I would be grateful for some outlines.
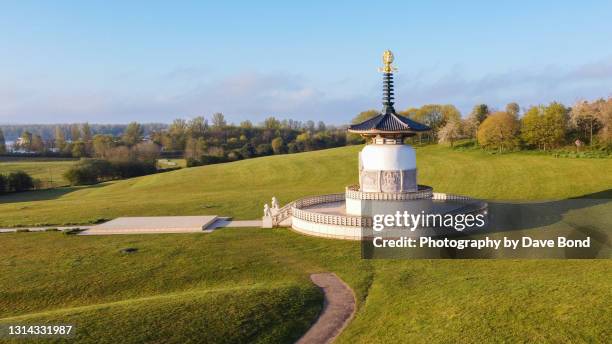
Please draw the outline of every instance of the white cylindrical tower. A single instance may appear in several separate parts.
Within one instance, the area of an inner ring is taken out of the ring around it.
[[[416,155],[414,150],[411,146],[402,144],[374,143],[366,145],[360,153],[361,167],[359,173],[360,190],[364,192],[404,192],[417,191],[416,172]]]

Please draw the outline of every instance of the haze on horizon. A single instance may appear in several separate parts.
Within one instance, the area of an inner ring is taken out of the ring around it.
[[[380,108],[381,78],[377,71],[383,50],[391,49],[396,57],[397,110],[432,103],[449,103],[458,107],[464,115],[478,102],[501,109],[509,102],[517,102],[523,107],[557,100],[569,105],[580,99],[612,96],[612,23],[609,19],[612,3],[603,1],[533,3],[526,1],[507,3],[476,1],[466,4],[447,1],[412,4],[393,2],[370,4],[313,2],[294,4],[283,2],[202,3],[198,2],[171,3],[134,2],[21,1],[4,4],[0,16],[0,51],[0,124],[89,122],[93,123],[170,122],[175,118],[210,117],[213,112],[222,112],[231,123],[247,119],[257,123],[269,116],[340,124],[347,122],[360,111]]]

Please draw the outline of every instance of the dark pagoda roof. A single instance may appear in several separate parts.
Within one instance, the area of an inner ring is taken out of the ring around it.
[[[378,115],[361,123],[352,125],[348,128],[349,132],[368,135],[385,134],[394,134],[413,135],[416,133],[430,130],[431,128],[426,125],[420,123],[403,116],[397,114],[393,111]]]
[[[403,116],[397,114],[393,106],[394,102],[393,77],[393,72],[394,68],[390,65],[393,61],[393,56],[390,51],[386,51],[383,59],[385,63],[385,67],[380,71],[383,71],[383,109],[382,113],[361,123],[352,125],[348,129],[349,132],[370,136],[374,136],[380,134],[384,134],[394,136],[411,136],[417,133],[431,130],[432,129],[428,126]]]

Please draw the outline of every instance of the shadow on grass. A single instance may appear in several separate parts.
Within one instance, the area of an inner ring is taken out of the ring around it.
[[[84,186],[76,186],[52,188],[52,189],[37,190],[0,195],[0,204],[27,202],[50,200],[57,199],[65,195],[78,190],[101,187],[105,185],[103,182],[99,184]]]
[[[577,197],[561,200],[536,202],[522,201],[488,201],[488,221],[485,227],[463,232],[458,232],[448,227],[432,228],[440,231],[439,240],[443,237],[459,239],[482,239],[486,237],[493,239],[509,239],[522,241],[525,236],[538,242],[550,240],[557,241],[560,236],[575,241],[591,241],[587,247],[569,246],[559,248],[556,244],[552,247],[540,246],[535,250],[530,247],[507,248],[503,247],[499,249],[466,247],[461,249],[448,247],[414,250],[383,248],[375,248],[370,240],[362,241],[362,257],[394,259],[401,258],[462,258],[466,259],[477,258],[568,258],[572,259],[587,258],[611,258],[612,246],[612,189],[606,190]],[[398,234],[394,233],[385,238],[396,239]]]
[[[558,236],[564,236],[571,240],[584,240],[590,237],[591,245],[588,249],[568,247],[564,249],[564,257],[569,258],[592,258],[601,257],[602,250],[609,251],[611,245],[612,193],[612,188],[602,191],[568,199],[537,203],[527,202],[500,202],[492,201],[488,203],[489,215],[489,224],[485,232],[492,233],[504,233],[510,237],[516,231],[516,238],[526,235],[538,237],[542,239],[554,239]],[[553,225],[562,223],[570,227],[569,232],[557,230]],[[590,211],[588,209],[596,206],[604,206]]]

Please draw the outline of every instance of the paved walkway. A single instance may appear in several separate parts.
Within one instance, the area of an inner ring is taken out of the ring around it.
[[[318,286],[322,288],[325,296],[324,307],[322,312],[317,320],[311,328],[298,340],[297,344],[312,344],[331,343],[342,331],[351,320],[355,312],[355,300],[353,292],[342,280],[332,273],[311,274],[311,280]]]
[[[26,229],[33,232],[44,231],[51,228],[55,228],[61,231],[74,228],[86,229],[78,235],[110,235],[127,234],[184,233],[199,232],[210,233],[217,229],[226,228],[244,228],[248,227],[261,228],[262,224],[262,220],[241,220],[235,221],[225,217],[209,216],[177,216],[173,217],[146,217],[118,218],[99,225],[52,226],[38,227],[0,228],[0,233],[8,233]]]
[[[94,227],[91,225],[76,225],[74,226],[57,226],[35,227],[29,227],[7,228],[0,228],[0,233],[6,233],[15,232],[18,230],[26,230],[26,229],[33,232],[40,232],[45,231],[48,229],[57,229],[61,231],[63,231],[69,229],[77,228],[84,229],[88,229]]]

